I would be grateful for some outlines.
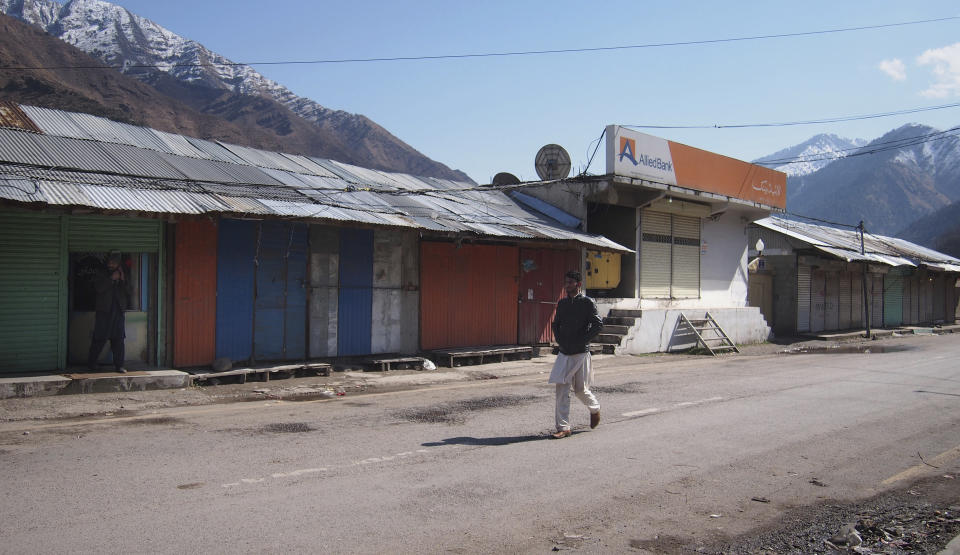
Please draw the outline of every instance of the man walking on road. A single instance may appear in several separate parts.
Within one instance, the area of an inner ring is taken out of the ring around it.
[[[580,272],[571,270],[565,274],[564,287],[567,296],[558,302],[556,313],[552,326],[554,336],[559,346],[559,352],[551,373],[548,383],[556,384],[556,398],[555,419],[557,432],[551,435],[558,440],[572,434],[569,419],[571,386],[578,399],[586,405],[590,412],[590,427],[595,428],[600,422],[600,404],[589,388],[592,381],[591,355],[589,351],[589,342],[602,330],[602,323],[595,302],[581,292],[582,278]]]

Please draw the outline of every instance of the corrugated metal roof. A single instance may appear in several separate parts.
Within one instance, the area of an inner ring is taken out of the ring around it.
[[[23,105],[21,107],[26,114],[34,121],[43,133],[56,136],[88,139],[92,139],[91,134],[77,125],[71,113],[63,111],[31,106]]]
[[[294,162],[299,166],[303,168],[300,172],[319,176],[335,178],[337,177],[334,173],[324,168],[306,156],[289,154],[283,153],[282,155]]]
[[[239,164],[244,164],[243,160],[238,157],[218,143],[201,139],[190,137],[186,137],[187,141],[198,150],[204,153],[204,157],[211,160]]]
[[[121,166],[124,173],[131,175],[154,177],[169,179],[186,179],[186,175],[175,168],[163,157],[165,153],[144,148],[138,148],[122,144],[103,143],[98,145]]]
[[[957,265],[960,269],[960,261],[948,255],[900,239],[867,233],[863,233],[863,255],[861,252],[859,231],[797,221],[775,216],[755,221],[756,225],[775,231],[802,241],[815,248],[849,262],[852,261],[874,263],[892,266],[909,266],[938,264]]]
[[[16,171],[0,177],[0,197],[16,201],[93,207],[102,209],[175,214],[231,213],[420,228],[442,233],[468,232],[479,236],[570,240],[609,250],[633,252],[604,238],[569,229],[527,211],[497,189],[478,189],[473,184],[385,172],[317,158],[283,154],[192,138],[108,121],[94,116],[36,108],[23,107],[46,135],[0,129],[0,160]]]

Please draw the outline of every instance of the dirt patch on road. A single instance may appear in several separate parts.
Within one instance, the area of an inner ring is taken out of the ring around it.
[[[407,409],[396,412],[398,418],[414,422],[428,423],[464,424],[467,414],[480,411],[514,407],[531,403],[540,400],[538,396],[530,396],[502,395],[477,398],[454,402],[438,404],[432,406]]]
[[[882,553],[887,554],[936,553],[960,533],[960,480],[951,473],[919,481],[905,488],[880,494],[865,501],[855,502],[828,501],[816,505],[796,508],[785,513],[779,523],[739,536],[706,542],[693,542],[672,536],[630,540],[630,547],[660,554],[701,553],[733,555],[796,555],[818,553]]]

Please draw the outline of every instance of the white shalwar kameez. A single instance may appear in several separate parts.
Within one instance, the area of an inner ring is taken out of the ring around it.
[[[587,406],[591,414],[599,413],[600,409],[600,404],[589,388],[593,377],[592,373],[591,356],[589,352],[567,355],[562,353],[558,354],[548,382],[556,385],[555,423],[558,431],[570,430],[569,417],[571,384],[578,399]]]

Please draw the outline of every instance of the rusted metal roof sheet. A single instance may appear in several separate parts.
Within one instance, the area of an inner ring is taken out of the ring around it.
[[[17,104],[7,101],[0,100],[0,128],[9,128],[22,130],[37,133],[41,132],[39,128],[23,110]]]

